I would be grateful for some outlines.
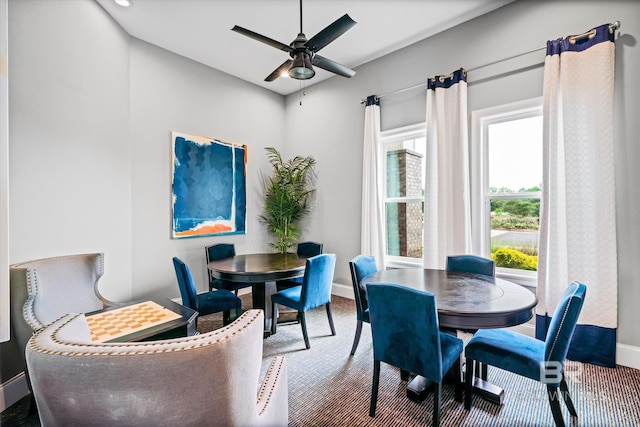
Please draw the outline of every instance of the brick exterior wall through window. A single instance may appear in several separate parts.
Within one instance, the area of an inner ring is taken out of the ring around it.
[[[395,203],[395,209],[387,209],[388,238],[390,249],[388,254],[422,259],[423,218],[423,202]],[[422,198],[422,154],[406,149],[387,152],[387,192],[389,197],[411,197]],[[393,226],[397,225],[397,229]]]

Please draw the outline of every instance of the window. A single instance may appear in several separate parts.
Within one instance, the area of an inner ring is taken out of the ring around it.
[[[471,179],[472,183],[472,225],[474,252],[495,259],[498,275],[520,276],[525,282],[532,282],[536,276],[538,252],[539,220],[542,179],[542,99],[535,99],[476,111],[472,113]]]
[[[385,175],[384,207],[386,226],[386,246],[387,264],[415,263],[419,265],[422,261],[423,237],[425,156],[426,148],[425,129],[424,124],[420,124],[382,132],[382,139]]]

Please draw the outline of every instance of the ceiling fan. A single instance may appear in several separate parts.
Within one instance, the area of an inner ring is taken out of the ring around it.
[[[345,77],[349,78],[355,75],[354,71],[343,65],[316,54],[323,48],[354,26],[357,23],[346,14],[332,23],[308,40],[302,30],[302,0],[300,0],[300,32],[293,42],[289,45],[277,41],[239,26],[235,25],[232,30],[288,53],[291,57],[266,77],[265,81],[270,82],[275,80],[286,72],[294,79],[305,80],[313,77],[315,73],[312,65]]]

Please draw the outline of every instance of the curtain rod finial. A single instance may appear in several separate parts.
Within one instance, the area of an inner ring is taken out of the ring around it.
[[[615,21],[609,25],[609,29],[610,33],[612,33],[621,28],[621,22],[619,21]]]

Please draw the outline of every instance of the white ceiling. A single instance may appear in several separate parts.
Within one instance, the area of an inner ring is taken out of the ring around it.
[[[291,43],[299,31],[299,0],[134,0],[131,7],[118,6],[113,0],[96,0],[130,35],[239,78],[284,95],[300,90],[300,82],[290,78],[279,78],[273,82],[264,82],[265,77],[290,57],[287,53],[232,31],[235,24],[286,44]],[[509,3],[514,0],[303,0],[303,29],[308,39],[347,12],[357,24],[321,51],[321,55],[353,69],[358,66]],[[307,87],[331,77],[345,78],[315,67],[317,75],[304,83]]]

